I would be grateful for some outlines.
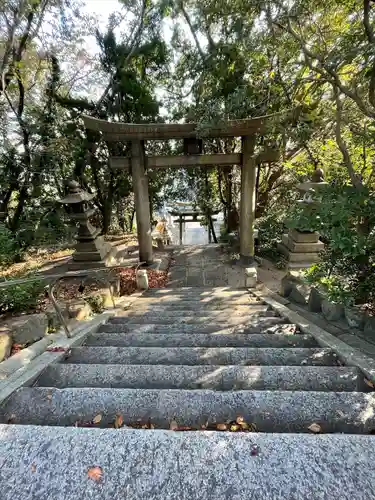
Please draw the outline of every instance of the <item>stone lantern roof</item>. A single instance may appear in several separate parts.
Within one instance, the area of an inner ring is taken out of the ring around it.
[[[87,202],[92,200],[96,196],[93,194],[91,194],[82,189],[81,188],[78,182],[73,180],[68,182],[67,187],[68,185],[68,192],[67,196],[59,200],[60,203],[69,205]]]

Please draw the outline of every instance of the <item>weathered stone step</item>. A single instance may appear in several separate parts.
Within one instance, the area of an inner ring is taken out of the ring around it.
[[[368,466],[372,463],[375,436],[341,435],[278,434],[203,432],[173,432],[155,431],[78,428],[59,428],[27,426],[0,426],[0,463],[4,464],[1,471],[0,484],[3,500],[31,500],[46,498],[57,500],[80,500],[86,498],[97,500],[115,500],[125,498],[133,500],[183,500],[252,499],[273,500],[280,498],[287,500],[317,499],[370,500],[374,496],[375,478]],[[88,469],[98,465],[104,474],[100,484],[87,478]]]
[[[165,313],[166,315],[177,314],[188,316],[195,314],[199,314],[203,316],[214,316],[225,314],[230,314],[241,315],[266,311],[269,309],[268,306],[258,303],[239,304],[225,303],[202,303],[197,301],[193,301],[186,304],[181,304],[180,302],[161,304],[163,305],[157,304],[136,303],[131,309],[127,311],[127,315],[132,316],[143,315],[147,312],[154,314]]]
[[[266,305],[251,305],[239,307],[229,307],[217,309],[209,309],[198,306],[190,310],[179,309],[177,304],[176,307],[167,308],[163,306],[157,306],[142,308],[134,307],[124,313],[119,314],[116,318],[122,318],[132,320],[147,317],[151,319],[155,317],[159,319],[165,318],[169,320],[178,317],[180,321],[190,320],[198,316],[200,317],[223,321],[226,318],[233,316],[240,316],[245,318],[262,315],[269,316],[278,316]]]
[[[198,334],[160,333],[108,333],[100,332],[91,335],[87,338],[85,344],[89,346],[139,347],[255,347],[276,347],[280,348],[287,347],[318,347],[316,340],[310,335],[299,334],[295,335],[277,334],[214,334]]]
[[[232,306],[258,304],[262,304],[262,302],[256,297],[245,294],[242,296],[234,297],[206,296],[200,297],[199,295],[189,294],[190,295],[164,296],[157,297],[153,296],[143,296],[138,298],[136,302],[136,306],[145,304],[156,305],[175,305],[177,304],[183,307],[196,307],[196,305],[209,306],[218,306],[220,305],[228,307],[228,305]]]
[[[208,324],[192,324],[180,323],[176,325],[172,324],[166,324],[154,323],[152,320],[147,323],[130,323],[122,318],[118,318],[119,321],[115,322],[116,318],[112,318],[112,320],[99,328],[99,331],[115,333],[181,333],[218,333],[222,334],[226,333],[230,334],[237,333],[265,333],[269,332],[276,333],[279,329],[283,331],[288,330],[292,327],[286,321],[278,317],[260,317],[246,322],[246,325],[241,324],[236,326],[228,327],[224,324],[216,324],[212,321]]]
[[[320,366],[332,365],[336,357],[330,349],[317,348],[303,349],[287,348],[283,349],[275,348],[235,348],[227,347],[213,348],[179,347],[175,348],[169,347],[77,347],[71,349],[71,353],[65,363],[106,364],[186,365],[235,365],[239,364],[246,365],[298,365],[302,364]]]
[[[248,290],[244,288],[220,287],[172,287],[170,288],[151,288],[143,293],[143,297],[153,297],[176,296],[186,296],[213,297],[239,297],[250,296]]]
[[[199,325],[210,324],[215,324],[219,325],[223,324],[234,325],[248,324],[261,318],[276,317],[275,313],[272,311],[263,311],[234,316],[225,313],[214,315],[187,315],[180,311],[174,311],[176,312],[167,314],[162,312],[156,313],[147,312],[146,314],[119,316],[115,317],[110,320],[110,323],[115,324],[126,324],[130,325],[139,324],[170,324],[174,325],[187,324]]]
[[[199,426],[208,421],[224,422],[239,415],[243,416],[247,422],[255,423],[260,432],[309,432],[308,427],[313,423],[319,424],[325,434],[343,432],[350,434],[369,433],[375,429],[375,398],[372,393],[350,392],[266,391],[237,391],[231,392],[175,390],[76,388],[61,389],[33,387],[24,387],[15,392],[3,405],[0,410],[0,422],[6,423],[10,418],[14,423],[40,425],[74,426],[77,421],[91,421],[97,413],[102,415],[102,427],[113,423],[116,413],[123,415],[125,423],[135,422],[139,419],[146,422],[151,418],[156,427],[169,428],[171,419],[176,419],[181,425]]]
[[[358,369],[349,367],[283,366],[228,366],[212,365],[208,366],[164,365],[114,365],[92,364],[56,364],[48,367],[39,378],[36,385],[46,387],[87,387],[104,388],[102,387],[145,389],[209,389],[221,391],[244,390],[282,390],[295,391],[299,390],[324,391],[355,391],[363,386],[363,378],[360,374]]]

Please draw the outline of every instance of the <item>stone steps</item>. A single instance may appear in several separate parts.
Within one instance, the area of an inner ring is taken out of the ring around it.
[[[248,321],[244,325],[240,320],[240,324],[236,325],[216,324],[212,321],[208,324],[188,324],[184,323],[170,324],[155,323],[152,319],[149,323],[131,323],[124,321],[124,318],[118,318],[121,320],[116,322],[114,317],[111,322],[101,326],[99,332],[118,333],[185,333],[198,333],[202,334],[209,333],[231,334],[238,333],[243,333],[247,334],[264,332],[265,333],[277,331],[278,326],[281,330],[290,328],[285,321],[278,317],[259,317]]]
[[[167,316],[175,313],[187,316],[195,315],[198,313],[203,315],[212,317],[219,316],[224,314],[245,315],[253,314],[255,312],[264,312],[268,310],[268,307],[259,303],[239,304],[234,305],[230,304],[230,306],[219,303],[211,302],[202,304],[195,301],[191,301],[186,304],[182,304],[179,302],[167,306],[144,303],[137,304],[136,310],[131,310],[128,315],[118,316],[121,317],[132,317],[146,314],[147,313],[158,315],[164,312]]]
[[[374,495],[374,479],[368,464],[372,463],[375,436],[344,435],[272,434],[247,434],[202,432],[196,433],[132,430],[124,432],[113,429],[59,428],[27,426],[0,426],[0,451],[2,500],[32,500],[39,499],[68,500],[77,499],[112,500],[123,499],[142,500],[151,499],[155,500],[246,499],[254,498],[295,500],[312,499],[370,500]],[[104,478],[98,483],[87,478],[87,471],[93,466],[100,466]],[[23,470],[22,480],[15,475],[16,470]]]
[[[224,422],[235,419],[239,415],[243,416],[246,422],[255,423],[259,432],[305,433],[309,431],[308,427],[313,423],[319,424],[324,433],[337,433],[360,434],[372,432],[375,428],[375,398],[373,394],[360,392],[268,391],[249,390],[228,392],[205,390],[187,390],[91,388],[67,388],[63,389],[36,387],[24,387],[15,392],[2,406],[0,412],[0,422],[5,423],[10,419],[17,424],[64,426],[74,426],[77,421],[89,422],[98,414],[102,415],[100,426],[104,427],[113,424],[116,414],[123,415],[125,423],[147,422],[150,418],[157,428],[168,429],[173,418],[181,425],[199,427],[206,422]]]
[[[82,498],[113,500],[118,498],[176,500],[264,498],[268,499],[333,498],[368,499],[374,497],[375,479],[371,479],[375,424],[375,396],[356,367],[342,366],[333,350],[320,347],[313,336],[304,334],[247,291],[226,288],[188,288],[149,290],[119,317],[115,317],[84,339],[84,345],[75,345],[60,362],[47,365],[40,374],[12,393],[0,406],[0,490],[5,500],[52,498],[56,500],[78,500]],[[239,415],[258,432],[245,433],[219,432],[216,425],[235,420]],[[87,471],[95,465],[103,468],[103,479],[97,482],[87,478]],[[170,428],[172,419],[193,432],[173,432]],[[121,415],[126,425],[120,429],[114,429],[115,415]],[[322,435],[311,435],[311,424],[319,425]],[[132,425],[140,427],[151,422],[156,429],[130,429]],[[101,421],[93,425],[92,420],[99,415]]]
[[[248,324],[249,321],[253,321],[262,318],[274,317],[274,312],[266,310],[267,306],[259,306],[263,308],[253,312],[248,312],[243,314],[227,313],[221,311],[216,314],[210,312],[210,314],[200,315],[199,311],[195,314],[188,315],[183,311],[176,310],[174,313],[153,312],[135,313],[125,316],[118,316],[111,321],[112,324],[125,324],[129,325],[138,324],[157,324],[166,325],[171,324],[173,325],[188,324],[198,325],[211,324],[221,325],[219,324],[234,325]]]
[[[187,347],[96,347],[83,346],[71,349],[70,355],[65,362],[69,364],[94,364],[153,365],[262,365],[286,366],[291,365],[310,365],[321,366],[332,365],[335,361],[335,355],[330,349],[316,348],[258,348],[236,347],[217,347],[209,348]]]
[[[229,287],[173,287],[169,288],[156,288],[148,289],[145,293],[144,291],[143,297],[179,296],[184,296],[185,298],[190,296],[201,297],[244,297],[249,295],[247,289],[241,289]]]
[[[241,333],[207,333],[203,334],[193,333],[188,334],[184,333],[171,332],[168,329],[168,333],[117,333],[99,332],[91,335],[87,338],[85,343],[87,346],[120,347],[204,347],[208,348],[231,347],[275,348],[296,347],[303,347],[307,348],[318,347],[316,340],[310,335],[298,334],[294,335],[279,333],[260,334],[254,333],[249,334]]]
[[[153,307],[155,305],[162,305],[174,307],[178,305],[178,307],[190,309],[191,308],[217,306],[222,306],[226,308],[236,306],[249,306],[263,303],[256,297],[252,297],[245,293],[243,296],[235,296],[231,298],[216,296],[183,295],[171,296],[152,296],[142,295],[137,301],[137,306],[149,305]]]
[[[184,365],[148,364],[144,365],[108,364],[70,364],[60,365],[56,364],[48,367],[37,381],[37,386],[62,388],[69,387],[117,388],[148,389],[209,389],[219,391],[252,390],[310,391],[355,391],[364,387],[363,378],[356,368],[324,366],[266,366],[248,366],[196,365]]]

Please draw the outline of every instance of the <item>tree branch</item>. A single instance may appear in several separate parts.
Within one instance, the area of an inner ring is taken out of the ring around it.
[[[139,40],[143,30],[144,24],[145,13],[147,4],[147,0],[142,0],[142,6],[140,16],[140,22],[134,36],[130,46],[130,50],[124,61],[123,66],[126,66],[130,59],[133,55],[138,45]],[[96,105],[96,109],[98,110],[100,106],[106,98],[108,94],[112,88],[114,83],[114,79],[111,75],[110,81]]]
[[[343,158],[343,161],[348,171],[351,182],[353,186],[357,188],[361,186],[361,182],[359,178],[356,174],[354,170],[352,161],[346,145],[341,133],[342,117],[342,103],[340,98],[340,94],[339,90],[337,86],[333,86],[333,91],[336,104],[336,123],[335,130],[336,142],[339,148]]]
[[[367,116],[371,118],[375,118],[375,110],[371,110],[361,98],[357,92],[350,90],[350,88],[343,84],[337,72],[335,71],[325,62],[324,57],[319,54],[312,52],[306,45],[302,38],[293,28],[289,17],[287,18],[287,27],[274,21],[274,24],[291,35],[299,44],[305,58],[306,63],[313,72],[318,73],[326,78],[332,85],[336,87],[344,94],[355,102],[360,110]],[[312,60],[316,60],[318,64],[315,66],[312,64]]]
[[[189,16],[186,10],[183,5],[183,2],[181,1],[179,6],[187,24],[188,24],[191,33],[193,37],[198,51],[203,62],[204,61],[206,60],[205,55],[201,47],[198,39],[194,30]]]

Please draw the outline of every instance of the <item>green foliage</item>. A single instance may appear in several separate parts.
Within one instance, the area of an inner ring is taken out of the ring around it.
[[[92,310],[95,314],[99,314],[103,312],[104,310],[104,298],[100,295],[93,295],[91,296],[85,297],[85,301],[89,304]]]
[[[328,292],[331,298],[340,298],[344,303],[367,304],[375,308],[375,293],[373,285],[375,281],[375,195],[367,188],[357,189],[351,186],[335,184],[324,190],[320,204],[312,212],[304,214],[306,225],[313,230],[319,230],[326,244],[326,248],[322,255],[322,261],[311,270],[308,276],[312,282],[322,285]]]
[[[36,309],[45,292],[45,282],[39,279],[35,279],[35,281],[22,284],[10,285],[1,290],[0,307],[0,313],[9,313],[32,312]],[[18,277],[12,276],[12,280]]]
[[[16,239],[14,235],[4,224],[0,224],[0,267],[6,266],[14,262],[20,258],[20,248]]]

